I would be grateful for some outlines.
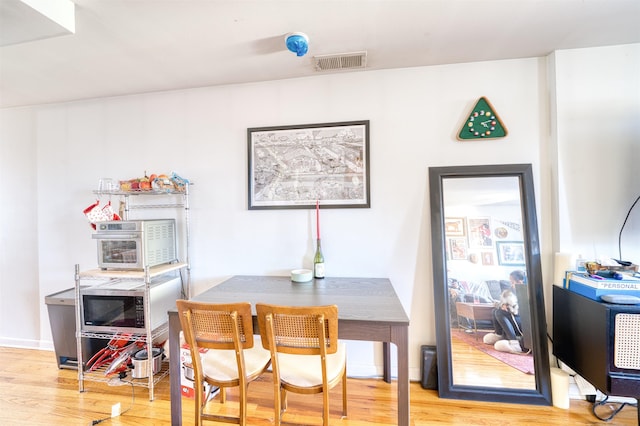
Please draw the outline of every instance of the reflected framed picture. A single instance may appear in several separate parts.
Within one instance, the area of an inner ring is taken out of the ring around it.
[[[498,265],[509,266],[524,266],[525,264],[524,242],[520,241],[507,241],[503,242],[496,242],[496,246],[498,261]]]
[[[467,229],[469,241],[469,248],[493,248],[493,240],[491,230],[491,219],[488,217],[475,217],[467,219]]]
[[[450,217],[444,219],[445,234],[448,236],[466,236],[465,222],[465,218],[454,218]]]
[[[494,256],[493,252],[486,251],[481,253],[482,263],[483,266],[489,266],[494,265]]]
[[[455,238],[449,238],[449,242],[450,260],[467,260],[468,256],[468,252],[465,238],[453,237]]]
[[[275,209],[315,208],[317,199],[323,208],[370,208],[369,131],[369,120],[271,127],[248,128],[247,134],[248,146],[248,210]]]

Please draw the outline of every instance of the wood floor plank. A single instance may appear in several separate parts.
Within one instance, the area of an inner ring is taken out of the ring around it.
[[[34,426],[88,426],[95,420],[109,417],[112,405],[120,402],[124,413],[101,424],[120,426],[149,425],[170,426],[169,380],[165,378],[156,386],[155,401],[149,401],[147,388],[137,387],[132,390],[131,385],[111,386],[105,383],[85,382],[85,392],[78,392],[77,371],[57,368],[54,352],[49,351],[0,347],[0,425]],[[410,421],[412,426],[435,425],[529,425],[533,424],[556,425],[589,425],[606,424],[597,420],[591,413],[591,404],[585,401],[571,401],[571,408],[567,410],[550,407],[440,399],[435,391],[422,389],[419,383],[410,383],[411,404]],[[388,384],[379,379],[350,379],[348,386],[348,419],[341,419],[341,391],[339,386],[331,391],[331,424],[346,426],[388,426],[396,424],[396,383]],[[249,386],[249,425],[268,426],[273,424],[273,403],[271,375],[266,374]],[[291,395],[285,420],[312,426],[321,424],[321,395]],[[627,407],[607,425],[637,425],[637,413],[633,407]],[[237,406],[237,394],[231,390],[227,403],[221,405],[217,400],[210,404],[211,411],[232,412]],[[191,400],[183,399],[183,424],[193,425],[193,405]]]

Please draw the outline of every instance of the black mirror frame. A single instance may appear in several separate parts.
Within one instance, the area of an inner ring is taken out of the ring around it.
[[[443,398],[540,405],[551,405],[551,393],[549,356],[547,342],[547,332],[541,268],[539,242],[532,169],[531,164],[507,164],[501,165],[429,167],[429,178],[431,217],[431,236],[433,263],[433,277],[436,326],[438,380],[439,396]],[[451,337],[449,322],[449,311],[447,283],[446,247],[444,229],[443,179],[487,177],[503,177],[513,176],[519,179],[523,225],[531,320],[536,390],[461,385],[455,385],[453,381],[450,345]]]

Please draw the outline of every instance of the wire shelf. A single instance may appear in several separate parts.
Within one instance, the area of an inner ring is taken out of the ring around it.
[[[105,374],[110,365],[106,365],[91,371],[84,371],[84,380],[93,382],[112,383],[113,380],[118,378],[118,373],[114,373],[108,376]],[[135,386],[149,388],[149,382],[148,377],[142,378],[133,378],[131,369],[127,368],[126,373],[126,377],[118,380],[127,384],[131,384]],[[156,384],[165,377],[169,375],[169,364],[168,359],[162,361],[160,371],[154,374],[153,381],[154,385]]]
[[[103,339],[110,340],[117,336],[115,333],[104,333],[85,331],[80,332],[81,337]],[[166,322],[161,325],[152,331],[151,336],[152,340],[155,340],[160,337],[166,336],[168,332],[168,322]],[[122,338],[127,340],[129,342],[140,342],[147,343],[147,338],[146,334],[134,334],[126,337],[122,336]]]

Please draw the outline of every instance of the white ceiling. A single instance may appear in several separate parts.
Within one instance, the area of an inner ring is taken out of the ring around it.
[[[413,1],[337,0],[331,1],[297,0],[284,1],[208,0],[75,0],[75,33],[0,47],[0,108],[168,90],[319,75],[313,66],[313,56],[361,51],[367,51],[366,69],[333,72],[364,72],[371,70],[544,56],[555,50],[634,43],[640,43],[640,0],[431,0]],[[285,49],[285,34],[296,31],[305,32],[310,38],[309,54],[300,58]],[[31,28],[30,24],[22,22],[16,28]],[[14,3],[20,0],[0,0],[5,3]],[[5,28],[8,19],[19,18],[4,16]],[[3,30],[0,37],[10,37]]]
[[[1,0],[0,5],[0,46],[10,45],[73,33],[75,28],[75,4],[70,0]]]

